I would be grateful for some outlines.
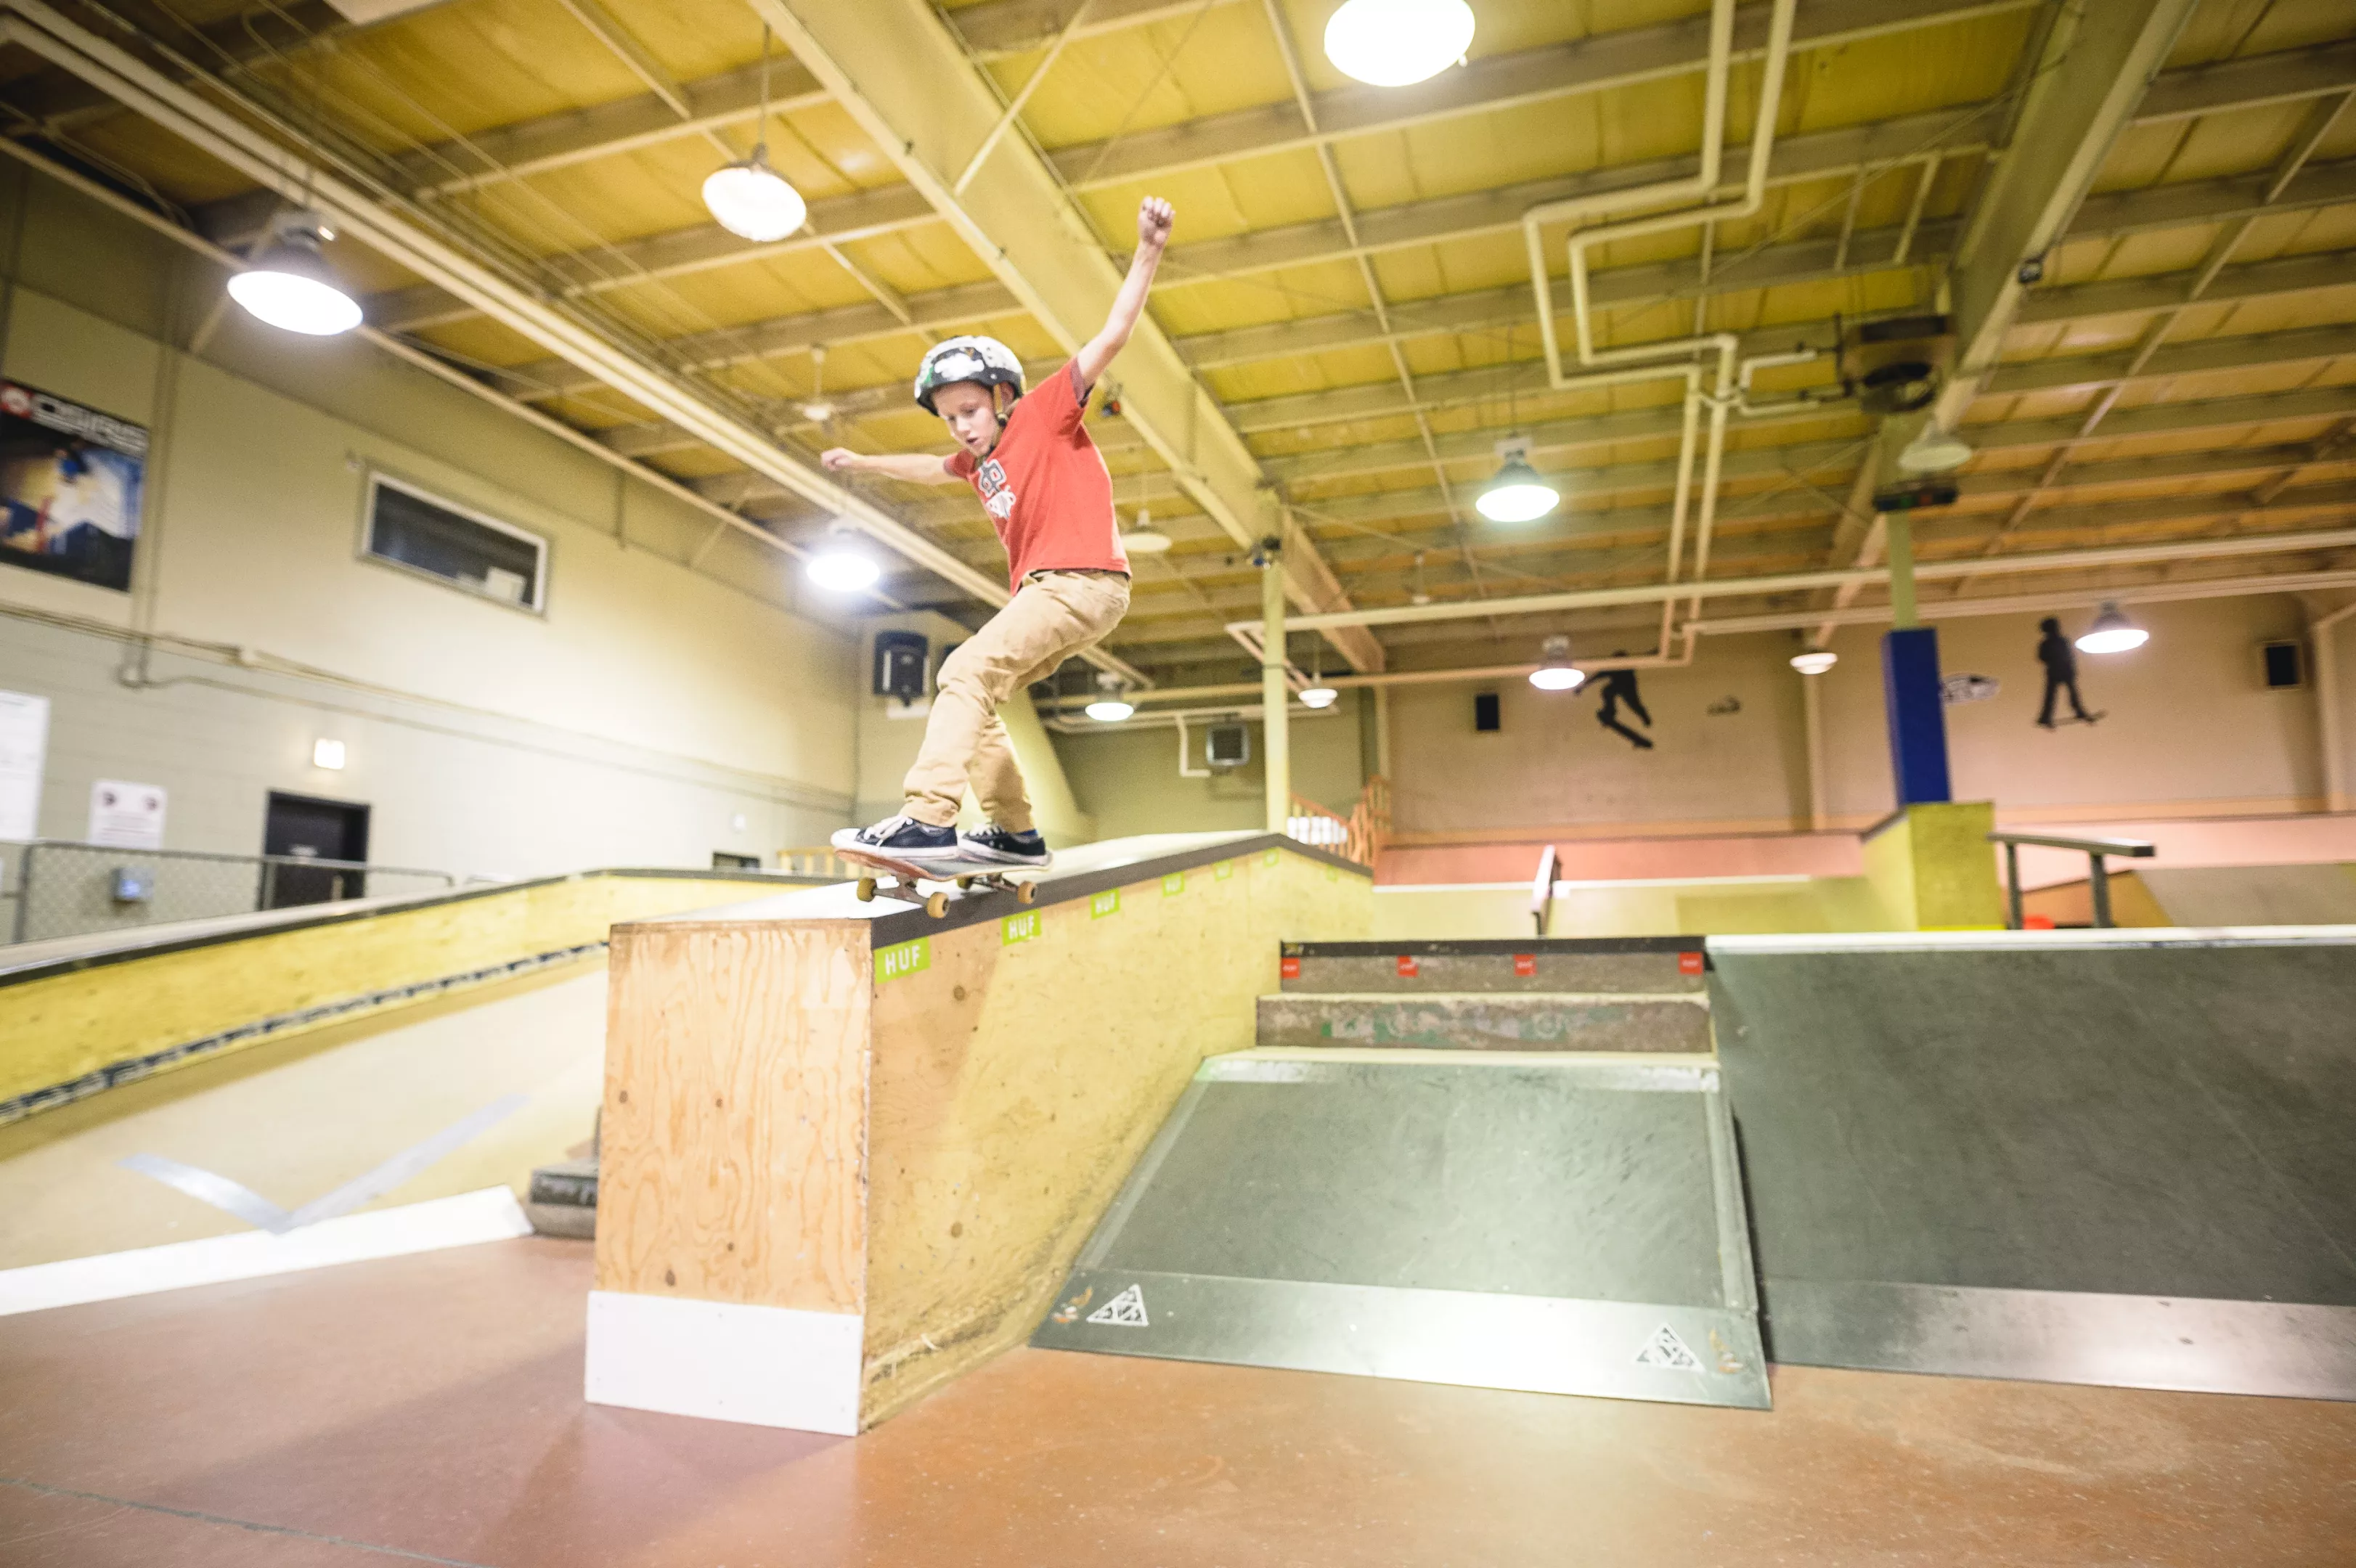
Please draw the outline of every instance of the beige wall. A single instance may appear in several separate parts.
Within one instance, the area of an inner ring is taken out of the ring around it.
[[[0,567],[0,687],[50,696],[53,729],[41,831],[80,837],[92,777],[158,782],[173,792],[167,847],[250,852],[259,848],[264,792],[273,788],[370,803],[375,858],[521,875],[615,862],[706,866],[713,849],[758,854],[816,839],[848,819],[852,789],[854,635],[839,607],[804,602],[787,560],[607,465],[355,340],[305,340],[221,312],[220,270],[35,176],[0,174],[0,202],[21,208],[24,229],[8,300],[4,373],[151,426],[155,444],[133,593],[125,595]],[[359,556],[361,496],[370,472],[388,473],[549,539],[545,614],[506,607]],[[132,634],[153,634],[146,689],[119,681]],[[338,774],[309,766],[312,740],[345,738],[351,764]]]
[[[1259,829],[1267,821],[1261,725],[1251,720],[1251,762],[1242,768],[1219,772],[1208,778],[1180,777],[1176,730],[1169,724],[1131,722],[1054,736],[1081,806],[1095,817],[1100,836],[1109,838],[1141,833]],[[1364,727],[1372,725],[1365,696],[1346,692],[1334,707],[1313,718],[1294,712],[1290,728],[1292,791],[1346,816],[1364,786]],[[1189,766],[1204,767],[1202,723],[1190,720]]]

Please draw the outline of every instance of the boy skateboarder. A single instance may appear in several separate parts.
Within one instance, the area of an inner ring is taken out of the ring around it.
[[[1027,393],[1020,360],[1003,344],[985,336],[958,336],[937,345],[924,357],[914,384],[916,402],[943,420],[959,450],[945,458],[928,454],[862,455],[837,447],[821,454],[826,468],[934,485],[970,484],[1007,549],[1013,598],[942,664],[921,750],[904,783],[904,811],[873,826],[835,833],[836,848],[872,851],[922,867],[965,861],[1041,869],[1052,857],[1033,825],[1030,803],[997,708],[1016,692],[1101,640],[1119,623],[1130,599],[1129,564],[1119,540],[1109,473],[1082,421],[1090,389],[1132,334],[1172,230],[1175,215],[1169,202],[1149,197],[1138,211],[1138,249],[1103,328],[1068,362]],[[954,825],[969,778],[987,820],[962,837]]]

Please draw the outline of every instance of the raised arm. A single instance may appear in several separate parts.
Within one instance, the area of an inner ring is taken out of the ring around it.
[[[838,446],[821,453],[821,462],[828,471],[873,474],[914,483],[935,485],[960,484],[964,482],[947,469],[945,457],[926,453],[861,454]]]
[[[1168,200],[1147,197],[1141,205],[1138,217],[1138,246],[1127,275],[1101,332],[1080,349],[1074,361],[1080,385],[1076,389],[1083,399],[1129,339],[1141,315],[1174,223],[1174,211]]]

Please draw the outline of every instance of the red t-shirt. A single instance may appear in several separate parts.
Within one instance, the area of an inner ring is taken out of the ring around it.
[[[1010,586],[1018,592],[1025,576],[1039,571],[1086,569],[1128,571],[1130,566],[1119,542],[1109,472],[1083,423],[1085,400],[1070,361],[1015,402],[991,456],[979,462],[964,449],[944,460],[948,471],[973,485],[1010,558]]]

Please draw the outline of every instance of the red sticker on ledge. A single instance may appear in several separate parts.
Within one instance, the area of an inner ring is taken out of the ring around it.
[[[1681,952],[1678,955],[1678,966],[1680,974],[1686,976],[1699,976],[1705,971],[1705,955],[1700,952]]]
[[[1517,954],[1513,955],[1513,972],[1518,977],[1530,977],[1535,976],[1536,970],[1535,955],[1527,954]]]
[[[1280,976],[1285,979],[1292,979],[1300,977],[1301,970],[1301,960],[1296,956],[1285,956],[1280,959]]]
[[[1417,958],[1409,955],[1400,955],[1397,961],[1397,974],[1401,977],[1418,977],[1420,969]]]

